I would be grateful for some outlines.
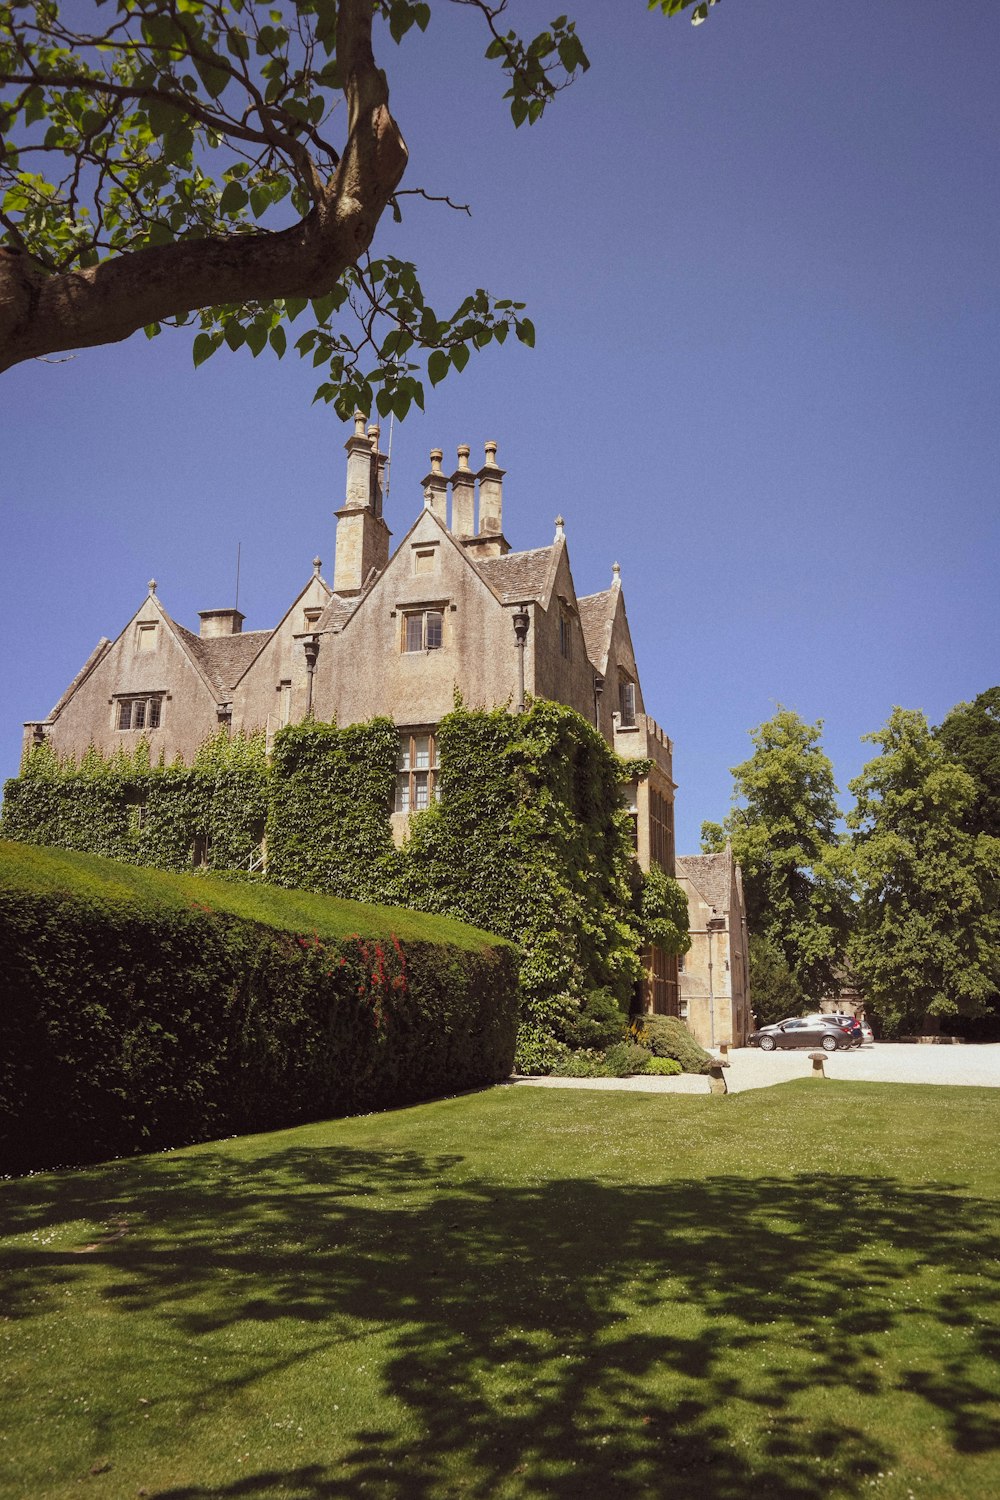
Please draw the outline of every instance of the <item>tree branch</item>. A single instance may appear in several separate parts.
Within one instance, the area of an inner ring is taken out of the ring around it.
[[[220,304],[293,297],[320,297],[333,289],[343,274],[369,247],[380,219],[405,170],[408,151],[390,112],[386,76],[376,65],[372,48],[372,0],[340,0],[338,15],[338,55],[348,109],[347,140],[338,166],[307,215],[293,226],[278,232],[246,231],[191,240],[114,255],[100,265],[54,274],[31,256],[8,249],[0,251],[0,372],[24,360],[60,351],[118,341],[149,324]]]

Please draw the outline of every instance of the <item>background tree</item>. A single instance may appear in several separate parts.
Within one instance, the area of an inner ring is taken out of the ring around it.
[[[979,694],[972,703],[962,703],[953,708],[942,723],[934,732],[950,759],[957,762],[972,776],[976,786],[975,797],[965,817],[965,827],[969,833],[984,833],[1000,838],[1000,686],[995,686]]]
[[[288,323],[308,314],[295,348],[325,372],[316,394],[346,415],[355,407],[403,416],[413,400],[423,403],[423,370],[434,383],[466,364],[472,350],[514,334],[529,345],[535,335],[519,304],[476,289],[445,318],[427,303],[412,263],[369,254],[376,228],[387,207],[399,218],[408,150],[390,109],[388,80],[373,51],[373,22],[385,46],[430,23],[431,7],[423,0],[76,0],[61,13],[57,0],[0,0],[0,369],[52,352],[121,340],[142,327],[152,337],[167,323],[199,322],[193,353],[197,364],[223,345],[285,353]],[[503,69],[514,124],[536,122],[551,99],[589,65],[572,21],[562,16],[529,42],[500,24],[508,0],[453,0],[481,13],[490,56]],[[672,15],[695,0],[647,0],[651,8]]]
[[[801,1013],[808,1000],[800,987],[779,946],[764,934],[756,934],[749,937],[749,960],[751,983],[751,1004],[758,1027]]]
[[[809,726],[793,711],[780,707],[774,717],[750,731],[755,753],[733,769],[735,810],[721,823],[704,823],[701,833],[704,852],[718,852],[729,840],[742,869],[750,935],[768,939],[768,965],[775,953],[780,954],[803,998],[816,1000],[835,983],[835,971],[844,951],[850,902],[836,827],[840,815],[831,763],[820,747],[821,722]],[[754,975],[753,953],[761,962],[766,950],[759,945],[751,950],[751,992],[756,1010],[756,987],[766,979],[762,969]]]
[[[858,802],[847,821],[854,831],[851,849],[861,891],[857,922],[848,953],[866,997],[888,1036],[912,1029],[937,1030],[943,1018],[983,1013],[1000,982],[1000,841],[988,835],[967,832],[966,820],[977,796],[976,783],[966,770],[948,758],[944,746],[932,733],[923,714],[895,707],[884,729],[866,737],[881,748],[850,786]]]

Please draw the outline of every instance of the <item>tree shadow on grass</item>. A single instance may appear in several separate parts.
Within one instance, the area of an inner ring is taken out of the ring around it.
[[[882,1393],[884,1349],[923,1329],[918,1348],[948,1351],[905,1374],[903,1389],[936,1411],[956,1453],[981,1453],[1000,1445],[993,1413],[997,1394],[972,1372],[991,1352],[988,1329],[999,1289],[984,1274],[996,1249],[996,1208],[954,1187],[827,1176],[751,1179],[725,1175],[646,1186],[570,1178],[513,1186],[468,1174],[461,1158],[317,1146],[277,1148],[248,1162],[221,1150],[119,1163],[97,1176],[35,1179],[7,1188],[9,1229],[30,1236],[68,1218],[128,1220],[129,1233],[103,1251],[116,1274],[102,1294],[125,1312],[156,1310],[173,1334],[189,1341],[241,1324],[291,1319],[304,1326],[294,1353],[244,1352],[239,1367],[184,1392],[192,1407],[221,1404],[238,1390],[335,1344],[380,1333],[382,1392],[405,1417],[396,1427],[355,1427],[332,1463],[249,1473],[226,1485],[185,1485],[155,1492],[164,1500],[278,1495],[307,1500],[442,1495],[655,1496],[741,1500],[753,1491],[781,1500],[860,1494],[872,1476],[899,1461],[888,1440],[863,1428],[865,1400]],[[31,1317],[85,1270],[72,1250],[10,1250],[2,1269],[8,1317]],[[852,1418],[802,1417],[802,1393],[837,1386]],[[937,1295],[915,1300],[914,1280],[932,1267]],[[747,1424],[760,1440],[751,1452],[744,1441]]]

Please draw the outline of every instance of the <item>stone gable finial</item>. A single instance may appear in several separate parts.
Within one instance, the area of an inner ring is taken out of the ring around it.
[[[557,541],[565,539],[565,523],[562,515],[558,515],[555,519],[555,524],[556,528],[555,539]]]
[[[322,561],[319,556],[315,556],[312,562],[315,577],[319,577],[322,565]]]
[[[620,576],[621,572],[620,565],[617,561],[613,563],[612,569],[613,577],[613,582],[620,582]]]
[[[150,595],[155,595],[157,588],[157,581],[155,578],[151,578],[148,582],[148,590]]]

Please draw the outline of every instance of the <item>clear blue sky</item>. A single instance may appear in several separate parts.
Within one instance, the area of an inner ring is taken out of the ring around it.
[[[413,201],[376,244],[418,261],[430,296],[444,309],[477,285],[526,300],[539,332],[537,350],[491,349],[427,397],[427,411],[395,427],[389,522],[398,539],[418,509],[429,448],[442,445],[450,469],[458,443],[496,438],[505,469],[505,530],[516,548],[547,544],[562,512],[579,592],[606,587],[619,560],[647,706],[675,741],[679,850],[696,850],[700,821],[726,813],[733,765],[748,753],[747,731],[782,703],[825,723],[824,741],[842,787],[872,752],[859,738],[882,724],[894,702],[925,710],[934,723],[955,703],[999,682],[1000,7],[992,0],[723,0],[702,28],[648,14],[643,0],[566,0],[593,64],[534,129],[513,130],[474,14],[439,3],[427,36],[381,50],[411,157],[406,183],[472,203],[472,220]],[[223,354],[194,371],[190,331],[167,332],[50,364],[35,362],[0,377],[0,632],[0,776],[16,774],[22,719],[45,716],[102,633],[114,637],[140,603],[152,574],[173,617],[196,628],[196,611],[232,602],[237,544],[242,543],[241,603],[250,629],[275,624],[320,553],[331,576],[335,508],[343,497],[345,432],[329,408],[310,405],[313,372],[296,358]],[[536,30],[558,6],[512,0],[510,23]]]

